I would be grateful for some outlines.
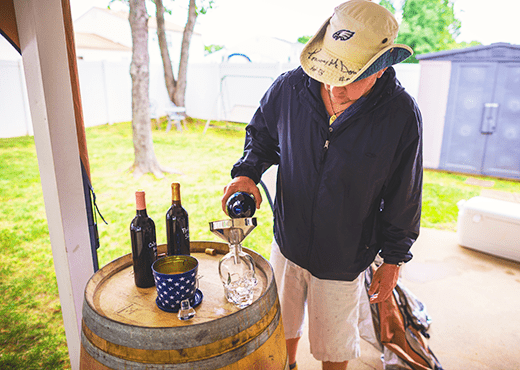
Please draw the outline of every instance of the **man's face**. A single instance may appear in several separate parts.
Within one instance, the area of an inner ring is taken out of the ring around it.
[[[344,86],[333,86],[324,84],[326,89],[329,90],[331,99],[335,104],[340,105],[351,104],[362,96],[367,95],[375,84],[378,78],[382,76],[386,68],[362,80],[354,82],[348,85]]]

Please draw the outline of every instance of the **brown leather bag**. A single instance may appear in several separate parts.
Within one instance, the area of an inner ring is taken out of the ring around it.
[[[399,281],[391,296],[385,302],[370,305],[375,333],[380,344],[399,357],[400,363],[407,366],[385,364],[385,370],[407,369],[420,370],[443,370],[440,363],[429,347],[427,341],[429,337],[428,330],[430,326],[431,320],[427,313],[424,305],[407,289]],[[369,267],[365,272],[365,285],[367,293],[372,279],[373,268]]]

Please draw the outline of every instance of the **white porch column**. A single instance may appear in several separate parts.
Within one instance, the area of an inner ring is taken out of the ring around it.
[[[14,0],[15,9],[20,40],[35,141],[54,262],[64,323],[72,369],[79,369],[80,339],[83,296],[86,283],[93,273],[92,257],[81,171],[67,53],[61,0]]]

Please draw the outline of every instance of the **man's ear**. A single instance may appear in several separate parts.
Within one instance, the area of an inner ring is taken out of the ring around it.
[[[386,70],[388,68],[386,67],[381,70],[377,72],[377,78],[380,78]]]

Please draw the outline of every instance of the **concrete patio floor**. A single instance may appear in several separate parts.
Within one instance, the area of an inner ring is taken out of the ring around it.
[[[401,282],[425,304],[432,321],[429,345],[445,370],[520,370],[520,263],[499,258],[459,246],[456,232],[423,228],[417,241],[412,248],[414,258],[403,267]],[[348,370],[357,369],[383,369],[380,352],[362,340],[361,348],[362,352],[361,358],[349,362]],[[305,327],[305,333],[300,343],[297,359],[299,370],[321,370],[321,363],[315,360],[309,352],[308,338]]]

